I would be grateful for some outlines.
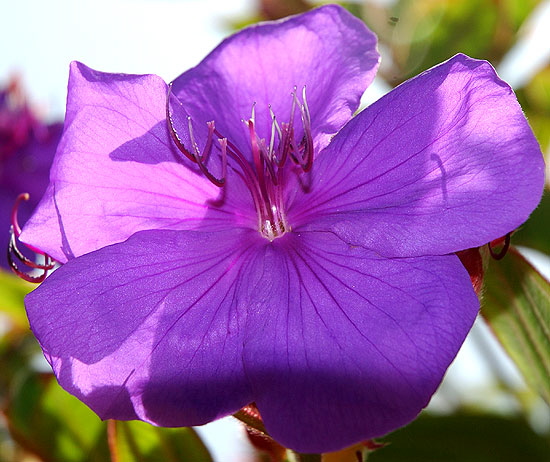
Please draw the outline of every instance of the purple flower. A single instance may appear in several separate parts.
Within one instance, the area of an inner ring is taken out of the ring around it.
[[[14,79],[8,86],[0,90],[0,244],[0,248],[4,250],[8,247],[11,211],[18,195],[22,193],[29,193],[29,202],[20,208],[20,217],[23,222],[29,217],[44,193],[49,182],[49,171],[63,127],[62,123],[46,124],[39,120],[28,105],[18,81]],[[5,256],[1,260],[0,266],[7,269],[8,265]]]
[[[479,306],[467,272],[453,252],[482,245],[519,227],[537,205],[543,189],[543,156],[512,92],[488,63],[459,55],[405,83],[352,119],[364,89],[372,80],[379,60],[374,35],[358,20],[338,6],[326,6],[286,20],[249,27],[226,40],[201,63],[176,79],[170,89],[159,77],[100,73],[75,62],[71,68],[65,131],[52,169],[49,189],[21,238],[65,264],[25,299],[31,326],[62,386],[86,403],[103,418],[138,419],[164,426],[200,425],[256,402],[269,433],[283,445],[304,452],[325,452],[384,434],[411,421],[428,402],[475,319]]]

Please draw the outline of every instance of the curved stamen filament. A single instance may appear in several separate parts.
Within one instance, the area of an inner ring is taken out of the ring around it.
[[[29,282],[38,283],[44,281],[47,275],[48,271],[55,267],[55,263],[49,255],[38,250],[30,246],[26,246],[37,254],[44,256],[44,264],[38,263],[26,257],[20,250],[17,243],[22,230],[18,222],[17,213],[20,202],[29,199],[29,193],[23,193],[17,197],[13,207],[11,215],[10,238],[7,251],[7,257],[10,268],[21,278]],[[34,276],[20,269],[17,260],[28,268],[42,270],[42,275]]]
[[[303,124],[304,130],[304,137],[301,145],[303,148],[303,153],[301,166],[306,173],[311,170],[313,163],[313,141],[311,131],[311,121],[309,109],[307,104],[306,93],[306,86],[303,87],[302,98],[303,102],[300,106],[301,114],[301,119]]]
[[[511,237],[511,233],[507,233],[505,237],[504,236],[504,241],[503,246],[500,252],[496,253],[493,248],[495,242],[501,241],[501,239],[498,239],[487,244],[491,257],[497,261],[503,259],[505,255],[506,255],[510,245]]]
[[[183,141],[176,129],[170,105],[171,85],[168,90],[166,106],[166,118],[172,140],[183,156],[196,164],[209,181],[220,187],[226,185],[227,169],[231,168],[245,183],[252,197],[258,216],[258,229],[264,237],[272,240],[280,236],[290,229],[286,222],[284,210],[285,206],[284,182],[290,172],[286,172],[286,161],[289,157],[304,172],[310,171],[313,163],[313,140],[311,130],[311,118],[307,102],[305,85],[302,90],[302,102],[297,95],[296,86],[290,95],[292,99],[288,122],[279,123],[271,106],[268,106],[271,123],[270,137],[269,142],[259,136],[256,130],[256,103],[253,102],[250,119],[241,121],[246,125],[249,137],[250,155],[243,155],[239,148],[216,129],[213,121],[207,123],[207,132],[202,151],[195,139],[193,123],[190,116],[186,114],[187,120],[187,142]],[[208,166],[211,155],[216,148],[221,154],[221,177],[217,178]],[[301,120],[303,135],[299,144],[295,139],[295,119]],[[214,135],[218,137],[219,146],[213,144]],[[297,109],[301,115],[298,119]]]
[[[189,151],[187,149],[174,127],[174,124],[171,112],[169,103],[172,89],[172,82],[168,86],[168,92],[166,102],[166,119],[168,123],[169,129],[170,134],[174,143],[180,152],[185,155],[188,160],[195,162],[195,156]]]
[[[208,133],[205,145],[202,152],[202,154],[195,140],[192,125],[191,117],[187,115],[188,127],[188,131],[192,147],[192,152],[187,148],[177,132],[175,128],[173,118],[170,109],[170,99],[172,84],[169,85],[166,103],[166,119],[168,123],[169,130],[171,137],[179,151],[188,159],[197,164],[204,175],[216,186],[221,187],[225,184],[226,178],[226,167],[227,161],[226,159],[227,149],[221,149],[222,161],[222,175],[219,179],[209,171],[206,164],[209,158],[212,147],[212,142],[215,131],[215,126],[213,121],[207,123]]]

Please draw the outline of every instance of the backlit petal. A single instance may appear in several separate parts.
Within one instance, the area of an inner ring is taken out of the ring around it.
[[[123,241],[138,230],[163,228],[176,229],[191,229],[197,227],[208,213],[210,218],[214,212],[208,206],[208,201],[218,197],[220,190],[201,175],[189,168],[191,163],[181,159],[170,138],[165,118],[167,86],[159,77],[152,75],[143,76],[99,73],[79,63],[72,63],[65,128],[50,175],[50,186],[35,215],[23,231],[22,240],[45,251],[61,262],[110,244]]]
[[[245,29],[225,40],[196,67],[183,74],[174,81],[174,92],[184,102],[195,119],[204,123],[213,119],[221,133],[240,146],[243,152],[248,152],[248,134],[241,119],[249,120],[255,102],[256,124],[261,137],[269,139],[271,130],[270,104],[279,122],[289,122],[292,99],[290,95],[296,85],[299,97],[305,84],[312,121],[312,131],[317,150],[325,146],[333,134],[351,118],[365,89],[373,79],[378,66],[379,56],[376,50],[376,38],[363,23],[339,6],[330,5],[279,21],[262,23]],[[298,131],[296,137],[299,142],[304,131]]]
[[[299,230],[301,224],[313,229],[331,229],[350,243],[365,245],[386,256],[408,256],[447,253],[482,245],[513,230],[525,221],[540,200],[544,181],[544,164],[539,146],[509,86],[501,81],[488,63],[459,55],[401,85],[350,121],[314,163],[311,181],[311,193],[303,194],[292,206],[289,218]]]

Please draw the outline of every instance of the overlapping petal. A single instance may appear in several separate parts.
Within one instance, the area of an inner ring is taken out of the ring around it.
[[[540,199],[544,182],[544,165],[539,146],[509,86],[501,81],[488,63],[458,55],[450,60],[401,85],[350,121],[316,161],[311,178],[311,193],[306,193],[292,205],[291,220],[314,229],[331,229],[349,242],[365,245],[386,256],[443,254],[481,245],[516,228],[525,221]]]
[[[40,126],[39,136],[32,134],[23,145],[4,159],[0,159],[0,214],[2,218],[0,238],[0,248],[5,250],[8,246],[10,236],[8,232],[10,224],[10,215],[18,195],[22,193],[28,193],[30,200],[18,208],[18,218],[20,223],[24,223],[28,220],[47,188],[49,171],[62,131],[62,124],[56,123],[51,125]],[[0,261],[0,267],[8,269],[9,266],[5,256]]]
[[[231,233],[155,230],[137,233],[124,243],[116,244],[68,262],[27,298],[26,304],[32,328],[62,385],[90,406],[103,418],[140,419],[166,426],[196,425],[233,412],[254,400],[258,404],[268,430],[280,442],[300,451],[326,451],[382,434],[413,419],[427,403],[475,318],[479,306],[463,267],[455,256],[387,260],[370,251],[350,246],[330,232],[289,235],[270,244],[250,230]]]
[[[50,175],[50,185],[36,213],[24,230],[22,239],[48,253],[62,263],[68,259],[126,239],[135,232],[145,229],[191,229],[203,222],[207,212],[212,215],[208,202],[217,198],[220,193],[219,189],[185,163],[171,141],[166,122],[166,109],[167,86],[159,77],[152,75],[141,76],[99,73],[79,63],[72,63],[65,128]],[[182,135],[188,143],[188,135],[185,131]]]
[[[248,292],[249,305],[244,352],[244,363],[254,396],[268,430],[281,444],[303,452],[327,452],[366,439],[379,436],[411,421],[428,402],[470,328],[478,311],[478,303],[465,270],[456,256],[386,259],[369,250],[350,246],[333,234],[313,232],[285,236],[264,248],[264,252],[249,269]]]
[[[303,86],[307,86],[307,99],[311,115],[313,137],[317,152],[326,145],[334,134],[349,120],[359,104],[360,97],[373,79],[378,66],[379,56],[376,50],[376,38],[362,22],[337,5],[329,5],[279,21],[263,23],[247,28],[225,40],[196,67],[183,74],[174,81],[174,91],[189,110],[195,120],[204,123],[213,119],[221,133],[239,146],[243,152],[249,153],[249,136],[241,119],[248,120],[255,102],[256,123],[260,137],[269,139],[271,135],[271,118],[268,108],[270,104],[279,123],[289,121],[292,101],[291,94],[295,86],[300,99]],[[304,135],[300,129],[296,134],[297,141]],[[299,121],[298,110],[295,121]]]
[[[216,418],[236,411],[253,400],[242,366],[242,348],[246,318],[246,302],[239,298],[239,280],[246,280],[242,270],[247,264],[251,246],[263,240],[250,232],[214,233],[187,231],[152,230],[136,233],[127,241],[107,247],[70,261],[56,271],[36,290],[27,297],[26,306],[33,331],[40,343],[62,386],[86,403],[103,418],[127,419],[137,418],[165,426],[181,426],[203,424]]]

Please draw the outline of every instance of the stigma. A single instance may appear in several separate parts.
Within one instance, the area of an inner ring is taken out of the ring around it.
[[[301,100],[298,96],[296,86],[290,94],[291,101],[289,114],[280,122],[269,104],[268,108],[271,121],[269,137],[258,136],[255,117],[256,103],[252,104],[251,117],[246,120],[241,119],[249,138],[250,155],[245,155],[240,148],[216,128],[215,121],[206,122],[207,134],[205,144],[201,149],[195,139],[191,117],[187,114],[187,144],[183,141],[175,126],[173,114],[170,106],[171,88],[170,83],[166,105],[166,118],[170,135],[174,144],[185,159],[197,165],[201,173],[212,183],[221,188],[226,187],[228,170],[234,172],[230,180],[243,181],[249,191],[257,213],[257,230],[262,236],[270,241],[280,237],[292,229],[286,215],[286,186],[291,175],[309,173],[313,164],[314,153],[310,114],[306,97],[306,87],[302,87]]]

